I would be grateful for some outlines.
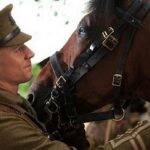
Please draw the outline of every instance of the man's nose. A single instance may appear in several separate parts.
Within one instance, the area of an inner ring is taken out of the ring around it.
[[[31,58],[35,56],[33,55],[35,55],[33,51],[27,47],[26,48],[26,57],[27,59],[31,59]]]

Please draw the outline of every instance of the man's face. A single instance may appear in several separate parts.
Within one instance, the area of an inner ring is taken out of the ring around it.
[[[8,47],[0,48],[0,81],[5,82],[3,83],[7,82],[13,84],[18,84],[26,82],[30,80],[32,76],[31,58],[35,55],[33,53],[27,46],[23,45],[17,45],[19,46]]]

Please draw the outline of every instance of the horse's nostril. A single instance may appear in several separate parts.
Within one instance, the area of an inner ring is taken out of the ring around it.
[[[27,99],[31,105],[33,104],[34,100],[34,93],[30,93],[27,98]]]

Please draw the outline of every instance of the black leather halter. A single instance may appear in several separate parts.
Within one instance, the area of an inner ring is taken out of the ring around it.
[[[65,108],[68,116],[68,123],[81,123],[93,121],[97,121],[109,119],[121,120],[124,116],[124,109],[128,106],[128,102],[123,106],[120,101],[120,94],[122,83],[122,79],[123,73],[129,52],[131,48],[134,37],[137,30],[143,26],[141,22],[146,15],[149,11],[149,4],[142,4],[142,0],[136,0],[132,5],[126,12],[119,8],[116,8],[118,14],[121,18],[118,24],[113,27],[110,27],[101,33],[101,37],[92,43],[88,49],[83,53],[79,57],[76,61],[74,68],[69,68],[65,73],[61,68],[59,61],[57,57],[57,52],[50,58],[50,62],[57,78],[56,84],[53,88],[50,99],[46,101],[45,109],[49,114],[56,113],[61,116],[59,111],[63,102],[66,106]],[[114,107],[108,111],[99,113],[91,113],[80,116],[77,115],[76,110],[74,103],[72,99],[72,90],[81,77],[82,77],[102,59],[115,49],[119,43],[119,40],[123,32],[127,27],[131,28],[131,32],[126,34],[126,45],[123,51],[122,55],[123,56],[119,58],[116,73],[114,74],[112,84],[115,91],[113,101]],[[64,101],[62,102],[60,104],[60,101]],[[136,17],[134,17],[135,15],[136,13]]]

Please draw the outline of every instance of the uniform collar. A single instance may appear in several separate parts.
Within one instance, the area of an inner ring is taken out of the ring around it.
[[[0,90],[0,103],[3,103],[8,104],[21,106],[23,108],[28,112],[35,116],[36,116],[36,112],[35,111],[31,106],[29,102],[18,94],[16,95],[6,91],[2,90]]]
[[[23,98],[18,94],[16,95],[12,93],[2,90],[0,90],[0,100],[1,102],[5,102],[13,104],[18,104],[16,105],[21,104],[23,103],[23,99],[25,98]]]

